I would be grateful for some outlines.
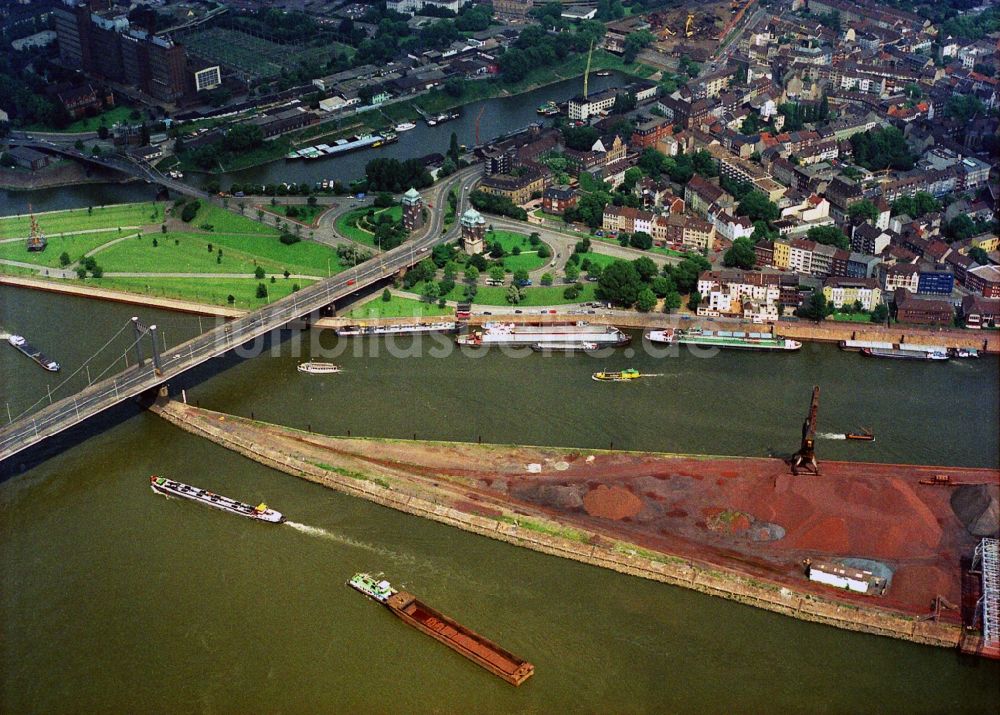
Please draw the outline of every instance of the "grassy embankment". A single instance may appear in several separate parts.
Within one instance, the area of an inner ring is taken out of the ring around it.
[[[35,214],[40,229],[49,239],[58,234],[74,233],[86,230],[99,229],[115,230],[120,227],[135,227],[163,222],[164,208],[162,204],[148,202],[66,210]],[[28,214],[0,218],[0,239],[9,238],[26,238],[30,232],[30,219]]]
[[[267,212],[287,218],[290,222],[296,222],[308,226],[314,226],[319,216],[331,207],[321,205],[311,206],[307,204],[302,204],[288,205],[279,204],[261,207]],[[297,214],[293,217],[288,217],[288,209],[293,206]]]
[[[67,234],[51,237],[47,251],[29,254],[20,240],[0,244],[0,259],[17,260],[45,267],[58,267],[60,254],[65,250],[74,263],[96,248],[107,246],[93,255],[106,276],[72,282],[137,293],[226,305],[231,294],[237,307],[254,308],[291,293],[296,283],[301,287],[313,282],[312,277],[324,277],[343,270],[335,249],[305,240],[288,246],[279,242],[277,230],[210,204],[203,204],[190,225],[190,230],[163,232],[158,228],[164,219],[163,205],[127,204],[89,211],[85,209],[39,215],[41,226],[63,230]],[[27,217],[0,218],[0,236],[20,237],[27,226]],[[0,264],[0,271],[12,274],[39,276],[28,269]],[[119,231],[118,226],[147,225],[145,236],[127,228]],[[235,276],[253,274],[259,266],[265,271],[265,280]],[[184,278],[157,276],[163,273],[206,274]],[[259,284],[264,283],[268,296],[256,298]],[[135,273],[135,277],[113,277],[107,273]],[[309,278],[284,278],[284,271]],[[75,231],[104,229],[94,233],[69,233]]]
[[[592,301],[596,299],[596,283],[584,282],[581,292],[575,299],[564,298],[564,292],[568,285],[529,287],[522,289],[522,301],[516,307],[531,307],[568,304]],[[472,302],[474,306],[510,306],[506,299],[507,286],[478,286],[476,295]],[[464,296],[464,284],[460,283],[444,297],[450,301],[460,301],[467,300]],[[415,293],[422,293],[425,283],[418,283],[409,290]]]
[[[548,259],[540,257],[536,246],[532,246],[527,235],[503,230],[487,231],[486,240],[491,243],[499,242],[505,253],[503,264],[506,271],[513,272],[520,270],[533,271],[545,265]],[[512,251],[516,246],[521,252],[517,255],[513,255]]]
[[[364,245],[375,248],[376,244],[373,230],[367,220],[367,214],[372,207],[360,207],[343,214],[338,217],[335,222],[336,231],[343,236]],[[402,208],[399,204],[388,208],[374,209],[376,218],[387,211],[394,222],[402,219]]]

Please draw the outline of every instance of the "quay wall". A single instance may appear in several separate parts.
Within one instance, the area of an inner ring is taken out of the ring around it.
[[[588,542],[576,541],[520,527],[515,524],[465,512],[412,495],[405,494],[375,482],[349,477],[314,465],[295,456],[254,441],[252,437],[219,429],[207,415],[228,421],[230,426],[241,423],[281,431],[280,427],[252,423],[242,418],[183,407],[174,402],[161,400],[151,410],[178,427],[272,468],[402,512],[429,519],[514,545],[635,576],[690,589],[803,620],[849,630],[890,637],[941,647],[958,647],[962,633],[959,626],[920,620],[883,609],[839,603],[717,566],[666,555],[650,558],[642,555],[648,551],[622,543],[607,545],[609,539],[573,524],[573,529],[587,536]]]

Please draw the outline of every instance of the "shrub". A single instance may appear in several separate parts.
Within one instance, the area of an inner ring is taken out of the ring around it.
[[[199,201],[195,200],[184,205],[181,214],[181,220],[189,224],[194,219],[198,212],[201,205]]]
[[[259,283],[256,290],[256,297],[259,299],[265,299],[268,295],[268,290],[265,284]]]
[[[288,245],[292,245],[301,241],[301,237],[291,233],[285,232],[280,236],[279,241],[283,244]]]

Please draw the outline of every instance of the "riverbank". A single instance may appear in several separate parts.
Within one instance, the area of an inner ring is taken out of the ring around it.
[[[674,455],[514,446],[327,437],[162,400],[153,411],[173,424],[270,467],[394,509],[541,552],[714,595],[808,621],[937,646],[956,647],[962,634],[954,613],[943,613],[941,622],[919,620],[933,597],[961,598],[957,562],[973,542],[948,507],[948,490],[917,486],[917,479],[942,471],[940,467],[826,462],[823,477],[792,478],[781,460]],[[845,593],[805,580],[800,564],[803,557],[843,557],[860,555],[893,563],[894,575],[886,598]],[[966,481],[994,484],[1000,480],[995,469],[949,469]],[[784,537],[768,539],[748,537],[780,522]],[[743,534],[735,525],[747,520],[756,527]],[[699,496],[718,505],[710,509],[700,508]]]
[[[117,183],[121,184],[139,181],[133,177],[125,177],[121,173],[99,168],[89,168],[70,160],[59,160],[39,170],[31,170],[19,168],[0,167],[0,190],[17,191],[29,191],[58,188],[80,184],[96,184]]]

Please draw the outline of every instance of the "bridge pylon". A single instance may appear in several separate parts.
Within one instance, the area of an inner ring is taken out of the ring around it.
[[[148,335],[151,341],[151,348],[154,370],[157,375],[162,374],[162,368],[159,349],[157,343],[157,326],[154,324],[146,328],[136,315],[131,318],[136,337],[135,343],[138,365],[141,366],[145,360],[141,346],[142,342],[142,338]]]

